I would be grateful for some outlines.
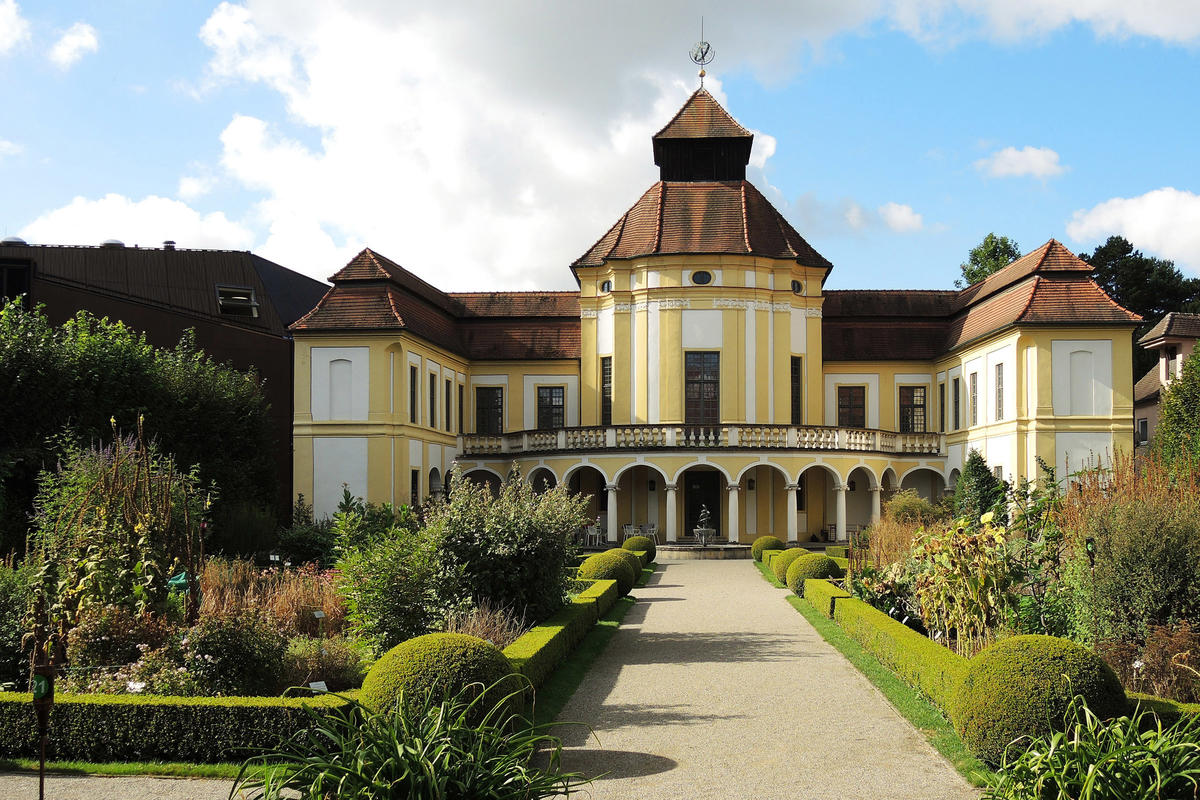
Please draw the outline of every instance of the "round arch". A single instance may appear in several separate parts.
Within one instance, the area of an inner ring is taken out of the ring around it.
[[[720,465],[713,462],[696,460],[678,469],[674,475],[670,479],[672,483],[677,483],[686,471],[698,467],[709,468],[721,473],[728,485],[733,483],[732,477],[726,469]]]
[[[950,471],[947,482],[947,488],[951,489],[957,486],[961,472],[956,468]]]
[[[667,482],[667,471],[655,464],[648,462],[637,462],[624,465],[612,476],[612,483],[618,483],[622,475],[638,467],[644,467],[650,470],[657,472],[664,482]]]
[[[483,467],[475,467],[465,471],[461,479],[472,481],[486,485],[494,496],[498,495],[503,484],[504,478],[497,472],[491,468]]]
[[[804,473],[812,469],[817,468],[823,469],[834,478],[834,488],[843,485],[844,481],[841,475],[831,465],[820,463],[812,463],[803,467],[797,474],[794,482],[799,483]]]
[[[443,491],[443,484],[442,477],[438,468],[434,467],[430,469],[428,477],[428,491],[431,496],[439,494]]]
[[[942,473],[933,467],[921,466],[909,469],[901,477],[900,490],[915,489],[923,498],[935,503],[944,493],[946,483]]]
[[[604,483],[612,483],[605,471],[595,464],[587,463],[577,463],[568,468],[564,473],[561,480],[564,485],[568,484],[581,470],[589,469],[594,471],[600,475]]]
[[[528,480],[535,492],[539,493],[547,489],[555,488],[558,484],[558,480],[553,470],[544,465],[540,465],[529,471]]]
[[[900,482],[894,469],[890,466],[883,471],[881,478],[881,485],[884,491],[894,491],[898,489]]]
[[[870,467],[865,464],[858,464],[851,468],[846,479],[847,484],[854,479],[854,474],[860,471],[864,473],[868,480],[868,489],[875,489],[880,488],[881,484],[874,472]]]
[[[775,463],[767,462],[756,462],[748,465],[741,470],[736,477],[736,481],[740,484],[747,474],[760,467],[768,468],[776,472],[784,478],[785,483],[791,483],[791,476],[781,467]]]

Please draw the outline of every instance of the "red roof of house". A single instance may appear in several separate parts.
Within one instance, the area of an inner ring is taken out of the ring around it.
[[[737,122],[704,88],[695,91],[676,114],[653,138],[657,139],[680,138],[753,138],[753,134]]]

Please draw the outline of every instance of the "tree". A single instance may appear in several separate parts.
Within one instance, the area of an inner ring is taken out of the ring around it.
[[[1111,236],[1104,244],[1097,246],[1092,254],[1080,253],[1079,257],[1093,267],[1093,278],[1117,303],[1145,318],[1135,333],[1135,341],[1149,331],[1166,313],[1174,311],[1200,311],[1200,279],[1184,277],[1172,261],[1145,256],[1123,237]],[[1134,380],[1138,378],[1151,368],[1157,360],[1157,354],[1135,346],[1134,357]]]
[[[1006,482],[995,475],[977,450],[971,449],[960,474],[955,491],[954,500],[956,514],[965,519],[969,527],[976,528],[980,525],[980,517],[989,511],[994,513],[997,524],[1002,525],[1007,523],[1007,508],[1006,499],[1009,487]]]
[[[1167,463],[1188,469],[1200,466],[1200,357],[1193,356],[1184,361],[1180,376],[1171,382],[1163,392],[1160,408],[1160,421],[1154,437],[1154,447]]]
[[[998,236],[994,233],[988,233],[980,244],[975,247],[969,252],[968,261],[959,265],[963,276],[955,282],[955,288],[963,288],[983,280],[1009,264],[1021,255],[1020,247],[1015,241],[1005,236]]]

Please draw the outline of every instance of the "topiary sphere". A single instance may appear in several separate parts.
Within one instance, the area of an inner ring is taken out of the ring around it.
[[[656,546],[653,540],[645,536],[633,536],[624,541],[622,548],[631,552],[644,551],[647,553],[648,563],[654,561],[656,556]]]
[[[496,702],[521,688],[511,664],[501,651],[491,643],[477,637],[454,633],[432,633],[409,639],[386,652],[371,668],[364,679],[358,700],[373,710],[394,709],[403,696],[405,710],[411,710],[431,691],[449,698],[474,682],[488,688],[503,681],[489,692]],[[485,712],[490,704],[485,702],[481,704]],[[519,695],[514,700],[519,709]]]
[[[820,579],[839,576],[840,571],[833,559],[823,554],[813,553],[808,553],[795,559],[786,570],[786,584],[789,589],[799,596],[803,596],[804,590],[804,580],[809,579]]]
[[[622,555],[612,551],[608,551],[587,557],[579,569],[578,574],[579,578],[594,580],[616,580],[621,597],[627,595],[632,589],[636,580],[636,574],[631,567],[627,559]],[[629,555],[636,561],[636,556]]]
[[[775,555],[770,561],[770,566],[776,577],[782,584],[786,579],[787,569],[793,561],[802,556],[811,553],[801,548],[790,548]]]
[[[999,763],[1009,743],[1021,736],[1041,736],[1063,730],[1065,710],[1074,695],[1082,695],[1093,712],[1103,720],[1126,713],[1126,697],[1121,683],[1111,668],[1095,653],[1069,640],[1045,635],[1021,635],[998,641],[971,658],[950,710],[955,727],[965,744],[982,759],[991,763]]]
[[[642,567],[642,563],[640,558],[630,550],[622,548],[612,548],[604,552],[616,554],[625,560],[630,566],[635,577],[635,584],[637,579],[641,575]]]
[[[767,550],[784,550],[786,544],[776,537],[768,535],[757,537],[752,544],[752,555],[755,561],[761,562],[763,557],[763,552]]]

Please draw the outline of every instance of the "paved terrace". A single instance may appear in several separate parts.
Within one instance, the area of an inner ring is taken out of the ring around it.
[[[811,800],[859,798],[958,800],[979,795],[839,652],[835,650],[783,599],[787,592],[766,584],[752,563],[744,561],[667,561],[646,587],[634,590],[638,600],[559,718],[590,723],[594,736],[575,726],[558,730],[568,749],[563,765],[590,775],[609,773],[588,788],[593,798],[664,800],[789,797]]]

